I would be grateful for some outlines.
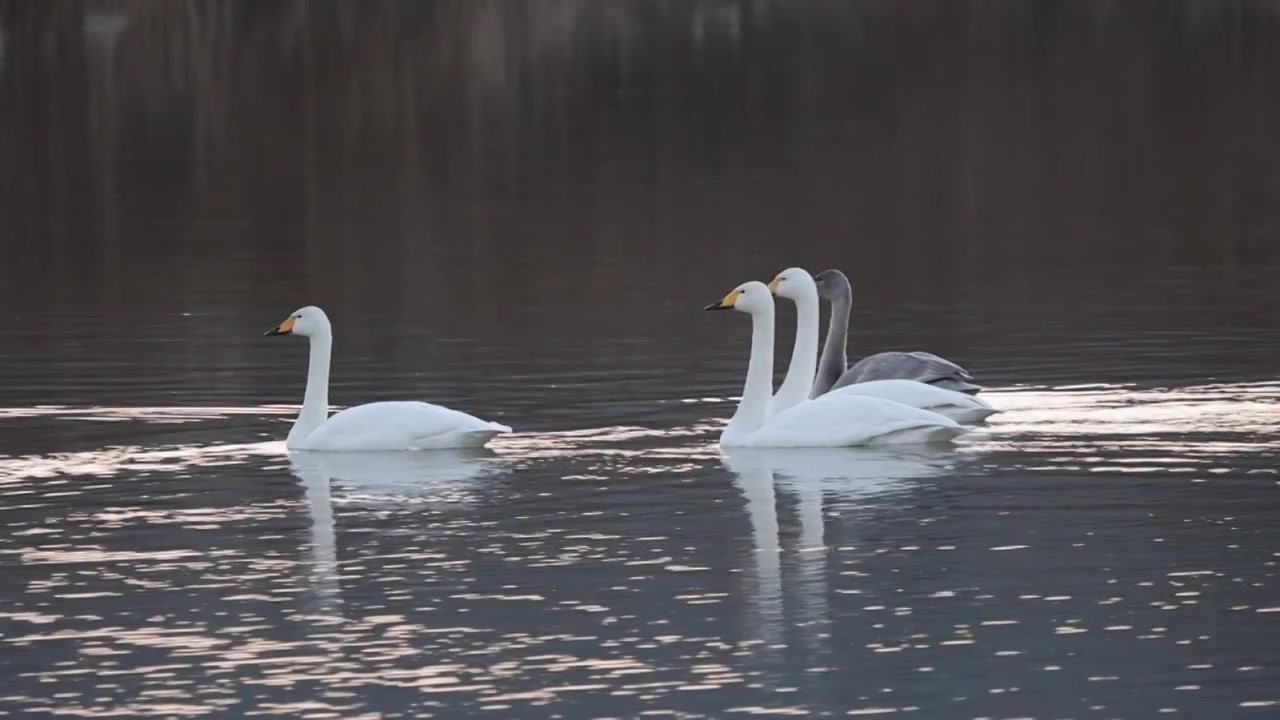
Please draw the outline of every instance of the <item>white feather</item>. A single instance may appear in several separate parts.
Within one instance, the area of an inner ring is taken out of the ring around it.
[[[836,396],[863,396],[891,400],[915,408],[927,410],[943,415],[958,422],[969,424],[979,422],[1000,411],[977,397],[963,393],[912,380],[893,379],[862,382],[838,388],[817,398],[824,399]]]
[[[764,426],[737,442],[721,443],[727,446],[774,448],[817,447],[838,447],[946,442],[966,432],[965,428],[952,420],[930,411],[911,407],[886,399],[867,396],[829,395],[794,406],[772,417]]]
[[[331,416],[319,427],[304,438],[296,449],[339,451],[375,451],[420,450],[480,447],[497,435],[511,432],[511,427],[482,420],[469,414],[429,403],[414,401],[386,401],[361,405],[343,410]]]
[[[851,394],[834,394],[793,405],[773,413],[772,385],[775,306],[771,292],[764,284],[752,281],[741,285],[709,310],[730,308],[748,313],[752,319],[751,353],[742,396],[735,414],[721,435],[720,444],[725,447],[785,448],[790,447],[839,447],[892,444],[946,442],[966,431],[958,423],[939,414],[882,398]]]
[[[297,334],[310,339],[309,367],[303,405],[286,441],[289,450],[356,451],[414,451],[480,447],[496,435],[511,432],[511,427],[482,420],[466,413],[419,401],[397,401],[377,402],[348,408],[332,416],[328,415],[328,390],[333,329],[327,316],[319,307],[307,306],[295,312],[267,335]]]

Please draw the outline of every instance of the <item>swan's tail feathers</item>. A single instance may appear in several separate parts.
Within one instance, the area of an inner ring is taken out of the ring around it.
[[[462,448],[481,447],[485,445],[496,436],[512,432],[511,428],[500,423],[486,422],[485,424],[463,429],[458,429],[452,436],[454,444],[447,446]]]
[[[946,389],[955,391],[970,395],[976,395],[984,389],[982,386],[952,377],[941,378],[931,381],[929,384]]]
[[[981,410],[975,410],[971,422],[975,423],[984,421],[991,416],[1002,412],[1001,410],[994,408],[986,408]]]
[[[924,443],[939,443],[948,442],[961,435],[969,431],[965,427],[946,425],[927,428],[924,434]]]
[[[945,411],[933,410],[961,424],[976,424],[1001,411],[997,409],[989,407],[982,407],[980,408],[973,408],[953,409]]]
[[[932,423],[907,427],[877,437],[869,443],[873,445],[923,444],[946,443],[961,435],[967,433],[969,429],[953,422],[945,424],[938,424]]]
[[[462,434],[468,436],[491,438],[500,434],[508,434],[513,432],[512,428],[506,425],[490,421],[483,425],[461,430]]]

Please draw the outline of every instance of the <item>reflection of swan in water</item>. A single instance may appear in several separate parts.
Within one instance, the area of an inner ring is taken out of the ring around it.
[[[296,452],[290,454],[291,472],[302,481],[312,526],[312,555],[309,579],[322,614],[339,616],[342,603],[338,566],[331,483],[341,491],[343,500],[387,502],[419,500],[450,502],[460,497],[466,499],[466,490],[473,487],[476,479],[483,475],[495,456],[487,451],[438,451],[429,453],[375,452],[351,453]]]
[[[747,573],[750,583],[747,605],[752,616],[747,622],[755,631],[756,638],[770,648],[781,642],[782,608],[779,533],[772,473],[768,465],[747,460],[756,454],[736,450],[732,455],[725,453],[722,460],[736,476],[734,481],[746,500],[754,547],[754,573]]]
[[[844,497],[869,497],[898,489],[911,479],[944,473],[956,455],[947,449],[926,449],[909,453],[850,448],[823,448],[815,449],[736,449],[722,452],[723,461],[736,476],[735,483],[745,497],[755,548],[755,567],[747,603],[755,636],[768,647],[782,643],[785,619],[800,625],[807,658],[829,650],[824,635],[829,615],[823,509],[823,493]],[[784,589],[774,483],[797,496],[800,525],[799,545]]]
[[[311,523],[311,560],[308,575],[308,579],[318,606],[319,614],[341,618],[342,599],[337,563],[336,536],[330,493],[329,477],[319,465],[305,459],[291,463],[291,472],[302,481]]]
[[[414,453],[396,452],[372,452],[354,453],[309,451],[290,453],[290,459],[295,466],[305,464],[315,468],[331,480],[335,493],[346,503],[384,503],[390,501],[436,502],[447,503],[467,502],[476,488],[476,481],[491,474],[500,459],[490,451],[483,449],[465,449]]]

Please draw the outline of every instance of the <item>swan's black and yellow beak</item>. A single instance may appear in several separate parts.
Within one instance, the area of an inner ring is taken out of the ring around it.
[[[283,321],[277,326],[265,332],[262,336],[274,336],[291,334],[292,333],[295,320],[294,316],[291,315]]]
[[[781,280],[781,276],[774,278],[767,286],[770,292],[776,295]]]
[[[726,295],[720,302],[711,304],[704,307],[704,311],[726,310],[733,309],[741,292],[735,289]]]

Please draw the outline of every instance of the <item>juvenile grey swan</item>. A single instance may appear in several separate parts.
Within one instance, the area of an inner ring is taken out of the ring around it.
[[[770,415],[777,415],[796,405],[808,402],[815,378],[819,346],[819,315],[820,297],[816,281],[810,273],[802,268],[793,267],[780,272],[768,286],[776,297],[789,299],[795,303],[797,327],[791,363],[783,382],[772,399]],[[981,422],[999,411],[975,396],[911,379],[894,378],[859,382],[828,392],[819,399],[826,399],[838,395],[855,394],[877,397],[941,414],[961,423]]]
[[[865,357],[849,368],[846,348],[849,322],[853,300],[851,286],[846,276],[839,270],[827,269],[814,276],[820,296],[831,304],[829,327],[811,394],[815,398],[835,389],[856,383],[878,380],[895,379],[913,380],[968,394],[976,394],[983,388],[973,383],[974,378],[962,367],[948,360],[928,352],[884,352]]]

